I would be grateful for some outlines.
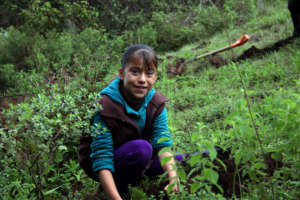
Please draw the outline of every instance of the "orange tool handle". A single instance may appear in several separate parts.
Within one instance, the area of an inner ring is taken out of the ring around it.
[[[231,45],[230,44],[230,48],[234,48],[242,45],[249,41],[250,37],[246,34],[244,35],[240,38],[234,43]]]

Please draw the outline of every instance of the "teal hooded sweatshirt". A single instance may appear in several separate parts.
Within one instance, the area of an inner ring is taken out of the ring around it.
[[[112,135],[110,131],[107,127],[105,123],[101,118],[100,114],[96,114],[93,118],[93,129],[92,133],[93,137],[93,140],[91,144],[91,148],[92,152],[90,156],[93,162],[93,169],[95,173],[102,169],[107,169],[113,172],[115,172],[113,158],[114,160],[114,151]],[[151,89],[147,94],[144,99],[144,101],[138,111],[135,110],[128,105],[126,101],[121,94],[119,89],[119,85],[121,81],[119,77],[114,80],[105,88],[100,92],[100,95],[106,95],[114,101],[118,102],[124,107],[127,114],[130,114],[131,118],[136,122],[141,132],[144,129],[146,120],[146,109],[149,103],[154,96],[155,90]],[[153,125],[153,132],[151,138],[151,144],[153,149],[171,146],[173,141],[172,141],[168,127],[167,111],[165,107],[162,112],[154,120]],[[160,138],[169,138],[169,140],[163,140],[163,142],[158,142]]]

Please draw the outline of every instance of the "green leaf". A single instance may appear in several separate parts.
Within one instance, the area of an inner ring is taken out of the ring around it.
[[[205,168],[204,170],[203,168],[202,175],[206,180],[207,180],[214,184],[217,184],[218,178],[219,176],[217,172],[210,168]]]
[[[168,137],[164,137],[160,138],[157,142],[158,144],[166,141],[169,141],[171,139]]]
[[[275,152],[271,154],[271,157],[277,161],[281,161],[282,160],[281,153],[277,152]]]
[[[45,192],[44,191],[44,195],[48,195],[53,193],[58,189],[64,185],[66,184],[64,184],[62,185],[52,189]]]
[[[234,156],[235,160],[235,165],[238,166],[239,165],[241,160],[242,154],[240,150],[238,150],[235,154]]]
[[[259,163],[255,163],[253,167],[253,168],[257,170],[260,169],[266,169],[266,167],[265,163],[257,162]]]
[[[191,193],[195,193],[201,186],[201,183],[199,182],[195,182],[197,183],[193,183],[191,186]]]
[[[160,155],[166,152],[171,152],[171,151],[170,147],[166,147],[162,148],[159,152],[159,156]]]
[[[198,133],[196,132],[195,134],[195,131],[192,135],[191,139],[192,143],[200,142],[199,141],[200,137],[201,137],[200,133]]]
[[[186,172],[182,169],[178,169],[180,170],[177,170],[178,177],[182,180],[186,180]]]
[[[167,193],[170,193],[177,183],[177,181],[175,181],[175,182],[169,185],[168,184]]]
[[[222,187],[218,184],[216,184],[218,183],[214,184],[219,190],[221,193],[224,193],[224,191]]]
[[[198,154],[191,155],[193,156],[191,157],[190,162],[191,166],[193,166],[200,161],[200,160],[202,156],[199,152]]]
[[[204,146],[205,145],[209,150],[209,156],[211,160],[214,160],[216,158],[217,154],[217,153],[214,147],[213,143],[209,142],[211,141],[205,140],[202,142]]]
[[[48,2],[45,2],[44,6],[48,8],[51,8],[51,6],[50,2],[46,1]]]
[[[217,155],[217,151],[213,148],[214,149],[210,149],[209,156],[211,160],[214,160],[215,159]]]
[[[172,157],[173,156],[166,156],[168,157],[163,157],[162,161],[161,162],[162,167],[164,165],[168,162],[171,161]]]
[[[61,151],[67,151],[67,147],[65,145],[61,145],[57,148]]]

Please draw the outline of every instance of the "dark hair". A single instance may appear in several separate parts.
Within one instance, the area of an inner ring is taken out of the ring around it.
[[[142,44],[136,44],[129,46],[126,50],[122,58],[121,64],[123,71],[125,67],[125,66],[130,60],[131,56],[137,51],[140,50],[144,50],[146,51],[141,51],[141,55],[144,60],[145,65],[148,67],[150,66],[150,62],[152,59],[152,63],[157,67],[157,58],[155,53],[153,49],[150,47],[146,45]],[[152,57],[151,55],[152,53]]]

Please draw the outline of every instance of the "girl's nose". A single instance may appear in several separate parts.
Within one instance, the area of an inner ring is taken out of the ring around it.
[[[139,81],[141,82],[145,82],[146,80],[146,74],[145,73],[141,73],[141,75],[139,77]]]

